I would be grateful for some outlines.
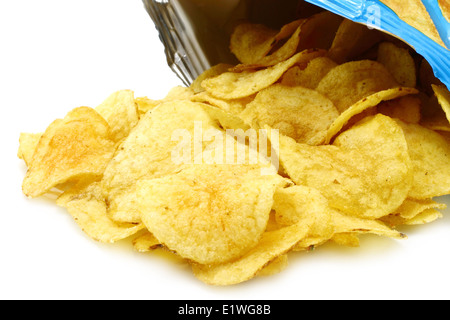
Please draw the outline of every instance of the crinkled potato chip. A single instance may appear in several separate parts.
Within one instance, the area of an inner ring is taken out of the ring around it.
[[[422,224],[432,222],[431,216],[438,218],[434,211],[439,212],[436,210],[443,210],[447,208],[446,204],[441,204],[431,199],[418,200],[416,199],[410,199],[408,198],[395,212],[387,216],[382,218],[381,220],[388,225],[393,226],[408,225],[412,223],[415,224],[419,224],[419,220],[423,222]],[[420,216],[427,217],[427,220],[420,218]]]
[[[408,152],[412,161],[413,167],[414,181],[409,196],[416,199],[426,199],[446,195],[450,193],[450,146],[444,138],[436,132],[416,124],[407,124],[399,120],[396,120],[404,132],[408,146]]]
[[[273,195],[277,187],[285,182],[279,175],[262,176],[259,167],[231,165],[207,165],[199,166],[195,165],[176,174],[158,179],[138,181],[137,186],[137,203],[142,221],[153,235],[163,244],[185,258],[203,264],[212,264],[223,263],[240,257],[256,245],[266,228],[273,203]]]
[[[93,180],[101,178],[105,169],[115,150],[116,146],[115,142],[111,135],[110,127],[102,117],[93,109],[86,107],[80,107],[69,112],[63,120],[53,122],[47,129],[40,139],[33,156],[32,161],[22,185],[24,194],[30,197],[39,197],[54,187],[72,179],[84,179]]]
[[[233,65],[222,63],[215,65],[210,68],[202,73],[201,75],[194,80],[190,86],[190,88],[193,92],[195,94],[199,93],[204,91],[203,86],[202,88],[201,83],[205,80],[219,75],[230,70],[230,69],[234,67]]]
[[[282,165],[290,178],[298,185],[305,185],[317,189],[328,199],[330,206],[351,215],[367,218],[379,218],[389,214],[400,206],[407,196],[412,184],[411,162],[403,132],[394,120],[382,115],[378,115],[366,119],[356,125],[351,129],[338,136],[333,145],[320,146],[316,147],[296,143],[293,139],[280,135],[280,152],[279,157]]]
[[[102,182],[109,205],[109,213],[114,220],[125,222],[139,222],[140,218],[137,209],[134,188],[137,181],[141,179],[157,178],[180,171],[185,166],[184,162],[193,163],[195,158],[195,153],[202,152],[205,145],[201,144],[198,151],[193,145],[194,133],[197,122],[199,131],[205,132],[211,129],[220,129],[220,123],[206,111],[206,105],[182,100],[163,103],[142,118],[139,123],[119,147],[116,153],[106,168]],[[172,154],[177,146],[185,147],[190,150],[189,154],[181,154],[179,161],[174,161]],[[183,157],[187,157],[183,163]]]
[[[107,206],[100,187],[97,182],[81,190],[75,189],[76,190],[67,191],[61,195],[57,201],[57,204],[67,209],[81,229],[91,238],[98,241],[106,243],[113,243],[124,239],[133,235],[145,227],[141,224],[134,224],[118,223],[111,220],[107,214]]]
[[[384,34],[376,30],[371,30],[365,25],[357,23],[347,19],[344,19],[340,25],[328,54],[328,56],[334,61],[340,64],[350,61],[354,59],[368,50],[382,40]]]
[[[336,234],[343,234],[350,233],[365,234],[369,233],[392,238],[401,239],[406,238],[406,235],[399,232],[390,228],[380,221],[368,219],[364,219],[352,216],[349,216],[337,211],[332,211],[332,216],[333,222],[335,229]]]
[[[249,280],[253,278],[269,263],[278,257],[287,253],[301,240],[308,234],[308,226],[303,223],[298,223],[275,231],[265,232],[257,245],[248,252],[235,261],[231,261],[227,263],[214,265],[192,264],[193,271],[196,277],[207,284],[216,285],[231,285],[241,283]]]
[[[274,275],[279,273],[287,268],[288,264],[288,256],[289,255],[286,254],[279,256],[274,259],[266,265],[256,274],[256,276],[260,276],[265,277]]]
[[[433,90],[437,98],[439,103],[441,106],[446,116],[448,122],[450,123],[450,93],[448,89],[444,86],[432,85]]]
[[[264,57],[252,64],[242,64],[237,66],[230,69],[233,72],[241,72],[249,69],[253,69],[273,66],[286,60],[293,56],[297,51],[298,46],[300,41],[300,34],[302,29],[300,25],[291,37],[290,39],[274,52]]]
[[[212,95],[218,98],[229,99],[227,100],[243,98],[250,96],[278,81],[287,70],[296,64],[307,62],[319,56],[323,56],[326,52],[322,50],[306,50],[295,55],[291,58],[274,66],[264,69],[256,71],[244,71],[239,73],[229,72],[224,73],[219,76],[209,79],[207,79],[202,82],[202,86]]]
[[[311,145],[318,145],[324,142],[325,137],[327,130],[339,115],[338,111],[330,100],[319,93],[313,90],[301,87],[290,87],[279,84],[275,84],[259,92],[253,101],[249,103],[244,111],[240,116],[249,124],[256,128],[266,125],[279,130],[281,134],[291,137],[300,143],[307,143]]]
[[[276,37],[278,32],[260,24],[242,23],[235,28],[232,34],[230,42],[230,50],[242,64],[254,64],[267,55],[277,42]]]
[[[281,82],[283,85],[294,86],[301,86],[306,88],[315,89],[320,82],[327,73],[332,69],[338,65],[332,60],[326,57],[319,57],[310,61],[307,66],[303,70],[300,66],[295,66],[288,70],[282,77]]]
[[[340,115],[331,125],[328,129],[325,140],[326,144],[330,143],[334,137],[338,134],[345,125],[347,125],[352,118],[374,107],[378,106],[381,102],[396,99],[404,96],[418,93],[418,90],[412,88],[408,88],[398,87],[400,88],[395,88],[381,91],[364,98],[351,106]]]
[[[29,133],[21,133],[19,139],[19,148],[17,156],[24,161],[28,168],[29,167],[30,167],[34,153],[41,137],[42,137],[42,133],[35,134]]]
[[[378,61],[386,67],[400,85],[413,88],[416,87],[417,81],[417,77],[416,64],[408,49],[401,48],[390,42],[384,42],[379,45],[378,54]]]
[[[110,124],[111,131],[115,141],[119,141],[128,136],[132,128],[138,123],[139,119],[138,109],[135,100],[133,91],[129,90],[122,90],[112,94],[101,104],[94,109]]]
[[[399,119],[405,122],[410,123],[414,123],[418,124],[421,120],[421,106],[422,100],[416,96],[409,95],[404,97],[382,102],[378,105],[377,109],[379,113],[386,115],[392,118]]]
[[[367,60],[355,61],[342,64],[334,68],[322,79],[317,87],[317,91],[328,97],[333,102],[341,114],[355,103],[375,93],[400,86],[386,68],[382,64],[375,61]]]
[[[132,243],[135,250],[139,252],[149,252],[160,247],[161,247],[161,243],[156,238],[154,235],[147,231],[144,234],[140,235],[134,239],[133,239]]]
[[[410,0],[406,1],[402,0],[381,0],[381,2],[385,4],[389,7],[404,21],[413,27],[419,30],[436,42],[440,44],[444,47],[446,46],[440,37],[438,32],[431,18],[421,0]]]

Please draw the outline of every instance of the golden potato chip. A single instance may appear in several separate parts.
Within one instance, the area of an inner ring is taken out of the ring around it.
[[[359,236],[357,233],[353,233],[349,232],[351,233],[338,233],[333,235],[331,239],[333,242],[341,246],[356,248],[360,246]]]
[[[17,156],[24,161],[28,168],[31,165],[32,159],[37,146],[42,135],[42,133],[35,134],[29,133],[21,133],[19,139],[19,148]]]
[[[442,106],[433,91],[432,97],[423,93],[418,96],[422,99],[421,108],[421,118],[420,125],[421,125],[431,130],[440,131],[445,131],[450,132],[450,123]]]
[[[439,211],[434,209],[427,209],[422,212],[413,218],[404,222],[405,225],[411,225],[409,226],[416,225],[422,225],[430,223],[435,221],[443,217],[443,213]]]
[[[306,22],[302,26],[300,38],[300,42],[298,48],[299,51],[312,48],[317,48],[326,50],[330,49],[336,33],[340,25],[344,18],[327,11],[323,11],[312,16],[308,18]]]
[[[67,209],[81,229],[91,238],[97,241],[108,243],[113,243],[133,235],[144,228],[142,224],[134,224],[118,223],[111,220],[107,214],[107,206],[100,187],[98,183],[95,183],[81,190],[75,188],[74,190],[68,191],[62,194],[57,201],[57,204]]]
[[[237,115],[241,113],[245,108],[247,104],[254,100],[254,96],[246,97],[244,98],[231,100],[215,98],[205,91],[203,91],[191,97],[190,100],[194,102],[206,103],[221,109],[226,112]]]
[[[439,5],[441,9],[442,13],[447,20],[448,21],[450,22],[450,5],[447,1],[443,0],[438,0]]]
[[[438,101],[442,108],[445,113],[447,119],[450,124],[450,93],[448,89],[444,86],[442,86],[432,85],[433,90],[438,100]]]
[[[147,231],[134,239],[133,239],[132,243],[135,250],[142,253],[149,252],[161,246],[160,242],[158,241],[154,235]]]
[[[332,214],[333,222],[336,234],[344,234],[351,233],[364,234],[368,234],[368,233],[392,238],[397,239],[402,239],[406,238],[406,235],[399,232],[390,228],[380,221],[368,219],[364,219],[353,216],[349,216],[342,213],[333,209]]]
[[[403,130],[408,146],[408,152],[412,161],[413,167],[414,181],[409,196],[415,199],[427,199],[450,194],[450,146],[444,138],[436,132],[416,124],[407,124],[399,120],[396,120]]]
[[[194,90],[189,87],[177,86],[172,88],[169,92],[163,99],[157,100],[153,100],[146,97],[140,97],[135,99],[138,109],[140,115],[144,115],[149,111],[166,102],[170,102],[178,100],[189,100],[194,94]]]
[[[378,61],[386,67],[400,85],[413,88],[416,87],[417,81],[417,77],[416,64],[408,49],[401,48],[390,42],[384,42],[379,45],[378,54]]]
[[[226,262],[239,257],[244,254],[256,245],[266,228],[273,203],[273,195],[277,187],[283,184],[283,179],[278,175],[265,176],[261,175],[261,170],[257,167],[241,165],[195,165],[176,174],[158,179],[138,181],[137,186],[137,198],[141,219],[151,233],[163,244],[183,257],[202,264],[214,264]]]
[[[138,97],[135,99],[135,103],[136,102],[139,114],[142,116],[149,111],[153,109],[163,102],[160,101],[162,100],[156,100],[150,99],[147,97]]]
[[[265,266],[258,272],[257,272],[256,276],[260,276],[265,277],[274,275],[279,273],[287,268],[288,264],[288,256],[289,255],[286,254],[279,256],[274,259]]]
[[[340,115],[331,101],[319,93],[313,90],[301,87],[291,87],[280,84],[275,84],[257,93],[255,98],[240,115],[247,123],[251,124],[253,128],[258,128],[267,125],[274,129],[278,129],[280,133],[290,137],[301,143],[307,143],[311,145],[319,145],[324,141],[327,130],[334,121]]]
[[[355,103],[377,92],[397,87],[400,87],[393,77],[383,65],[375,61],[366,60],[354,61],[342,64],[332,69],[320,82],[316,89],[321,93],[329,98],[333,102],[341,114]]]
[[[108,122],[111,129],[111,133],[115,141],[119,141],[126,137],[139,120],[138,108],[134,98],[134,92],[130,90],[122,90],[112,94],[101,104],[94,109]]]
[[[242,64],[251,64],[255,63],[268,54],[276,43],[277,31],[271,29],[261,24],[242,23],[235,28],[232,34],[230,42],[230,50]]]
[[[306,50],[295,55],[291,58],[274,66],[264,69],[256,71],[244,71],[240,73],[227,72],[213,78],[207,79],[202,82],[202,86],[212,95],[218,98],[227,99],[229,100],[242,98],[250,96],[278,81],[287,70],[296,64],[307,62],[319,56],[323,56],[326,52],[322,50]]]
[[[308,64],[305,69],[300,68],[299,66],[295,66],[288,70],[282,77],[281,82],[283,85],[294,86],[301,86],[306,88],[315,89],[326,74],[332,69],[338,65],[333,61],[326,57],[318,57],[318,58],[311,60]]]
[[[253,278],[269,263],[278,257],[287,253],[302,239],[308,234],[308,226],[303,223],[298,223],[281,229],[264,233],[261,238],[258,244],[248,252],[238,259],[222,264],[212,265],[192,264],[193,271],[196,277],[207,284],[223,286],[237,284],[247,281]]]
[[[347,125],[352,118],[372,108],[377,106],[384,101],[388,101],[412,94],[418,93],[418,90],[411,88],[398,87],[400,88],[395,88],[381,91],[364,98],[353,105],[346,110],[332,123],[327,132],[325,140],[326,144],[330,143],[333,138],[338,134],[345,125]]]
[[[411,164],[404,135],[400,127],[391,118],[381,115],[367,118],[339,136],[335,140],[334,145],[312,146],[296,143],[293,139],[280,135],[280,147],[279,156],[281,164],[291,179],[298,185],[303,185],[317,189],[327,198],[331,207],[342,211],[348,214],[366,218],[379,218],[389,214],[401,205],[407,196],[412,184]]]
[[[411,95],[388,101],[383,102],[378,105],[377,109],[379,113],[386,115],[392,118],[396,118],[408,123],[420,123],[421,119],[421,99],[416,96],[409,96]]]
[[[293,186],[285,189],[279,188],[274,196],[274,203],[273,208],[276,212],[276,219],[277,223],[284,226],[299,223],[302,221],[309,226],[309,230],[307,236],[296,244],[294,251],[303,251],[313,246],[317,246],[327,241],[333,236],[334,228],[330,212],[331,210],[328,204],[328,200],[317,190],[304,186]]]
[[[275,218],[278,224],[286,226],[292,225],[302,220],[306,220],[312,217],[321,217],[329,208],[328,201],[318,190],[308,187],[299,185],[295,185],[288,188],[282,189],[281,188],[277,190],[274,196],[274,202],[273,209],[276,211]]]
[[[411,0],[407,1],[401,0],[381,0],[381,2],[385,4],[389,7],[404,21],[413,27],[417,29],[429,37],[434,41],[445,47],[444,43],[440,37],[438,32],[426,8],[420,0]]]
[[[69,112],[63,120],[53,122],[41,137],[34,153],[32,161],[22,185],[23,191],[28,197],[39,197],[54,187],[75,178],[93,180],[101,178],[108,163],[112,157],[116,147],[115,143],[112,139],[109,124],[94,110],[87,107],[80,107]]]
[[[344,19],[340,25],[332,44],[327,57],[340,64],[350,61],[354,59],[368,50],[382,40],[384,34],[376,30],[369,29],[366,25],[357,23],[347,19]]]
[[[196,94],[204,91],[203,86],[202,88],[201,83],[205,80],[219,75],[230,70],[230,69],[234,67],[233,65],[222,63],[215,65],[205,71],[193,81],[190,87],[194,94]]]
[[[197,153],[202,152],[205,146],[203,142],[198,149],[194,145],[196,122],[199,130],[204,133],[210,129],[220,130],[220,123],[206,111],[206,105],[189,101],[176,100],[161,104],[150,113],[145,115],[131,133],[123,142],[104,172],[104,177],[102,181],[109,204],[109,212],[114,220],[124,222],[139,222],[140,218],[136,206],[136,202],[134,189],[136,181],[142,179],[157,178],[177,172],[187,164],[193,163]],[[179,147],[185,147],[191,151],[186,154],[180,151],[179,159],[173,159],[173,152]]]
[[[407,225],[412,222],[416,224],[421,220],[425,223],[425,220],[419,218],[415,220],[415,218],[420,216],[423,212],[424,216],[430,217],[429,214],[434,215],[433,211],[446,209],[447,206],[436,202],[431,199],[425,199],[421,200],[413,199],[406,199],[404,203],[393,213],[388,216],[382,218],[381,220],[385,223],[391,226]],[[427,220],[431,222],[430,218]],[[428,213],[424,213],[426,211]]]
[[[244,64],[238,65],[230,69],[230,71],[235,72],[241,72],[247,70],[273,66],[286,60],[293,56],[297,52],[297,48],[300,41],[301,26],[300,25],[288,41],[274,52],[264,57],[257,61],[252,64]]]

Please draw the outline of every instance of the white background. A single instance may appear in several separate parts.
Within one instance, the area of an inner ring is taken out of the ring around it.
[[[128,242],[114,245],[101,244],[87,238],[66,212],[46,199],[27,200],[21,193],[21,183],[27,168],[16,156],[20,132],[42,132],[53,119],[63,117],[71,109],[80,106],[96,106],[115,90],[132,88],[137,96],[148,96],[154,99],[163,98],[171,87],[182,84],[167,66],[163,48],[156,31],[140,0],[40,0],[1,0],[0,5],[0,78],[1,129],[0,224],[0,299],[446,299],[450,298],[450,211],[446,210],[443,219],[426,226],[403,229],[410,237],[406,240],[393,240],[372,236],[362,237],[361,248],[354,249],[326,246],[308,254],[302,253],[291,255],[290,265],[283,273],[267,278],[260,278],[232,287],[213,287],[205,285],[196,279],[187,265],[168,259],[161,255],[135,253]],[[444,200],[450,206],[450,198]]]

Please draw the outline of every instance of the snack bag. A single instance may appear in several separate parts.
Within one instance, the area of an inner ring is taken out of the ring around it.
[[[309,0],[305,1],[293,0],[214,0],[174,0],[170,1],[144,0],[146,8],[160,33],[160,37],[165,46],[168,63],[185,84],[190,84],[206,69],[219,63],[234,63],[233,58],[229,53],[228,43],[233,27],[244,19],[254,23],[261,23],[270,27],[277,27],[297,18],[313,14],[321,7],[340,16],[392,35],[407,43],[428,61],[434,71],[434,75],[448,87],[450,87],[450,18],[450,4],[445,0],[382,0]]]

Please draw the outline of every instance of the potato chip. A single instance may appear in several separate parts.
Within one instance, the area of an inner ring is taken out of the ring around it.
[[[146,113],[155,108],[160,104],[162,103],[161,100],[156,100],[150,99],[147,97],[137,97],[135,100],[140,116],[142,116]]]
[[[257,276],[267,277],[270,276],[277,274],[286,269],[288,265],[288,256],[289,255],[285,254],[277,257],[271,261],[259,271],[256,275]]]
[[[391,226],[407,225],[411,223],[418,224],[418,221],[427,221],[431,222],[429,214],[434,215],[433,211],[446,209],[447,206],[436,202],[431,199],[426,199],[420,200],[408,198],[396,211],[388,216],[382,218],[383,222]],[[423,217],[428,216],[428,219],[426,220],[420,218],[416,219],[415,218],[420,216],[424,213]],[[423,212],[428,211],[425,213]]]
[[[290,68],[296,64],[307,62],[319,56],[323,56],[326,52],[322,50],[307,50],[299,53],[287,60],[269,68],[256,71],[244,71],[240,73],[227,72],[213,78],[204,80],[201,85],[212,95],[218,98],[227,99],[229,100],[242,98],[250,96],[268,87],[280,79],[283,74]]]
[[[326,132],[329,127],[339,115],[337,110],[331,101],[319,93],[313,90],[301,87],[290,87],[279,84],[275,84],[258,93],[253,102],[247,105],[246,109],[240,116],[254,128],[262,127],[266,125],[279,130],[281,134],[291,137],[300,143],[307,143],[311,145],[319,145],[324,141]]]
[[[300,41],[300,35],[302,29],[300,25],[288,41],[275,51],[269,55],[266,56],[257,61],[252,64],[244,64],[238,65],[230,69],[230,71],[235,72],[241,72],[247,70],[273,66],[286,60],[293,56],[297,51],[298,45]]]
[[[344,18],[327,11],[323,11],[312,16],[308,18],[306,22],[302,26],[300,38],[300,42],[298,48],[299,51],[312,48],[317,48],[326,50],[330,49],[336,33],[340,25]]]
[[[242,23],[235,28],[232,34],[230,42],[230,50],[242,64],[251,64],[255,63],[268,54],[276,43],[277,31],[271,29],[261,24]]]
[[[364,219],[352,216],[345,215],[338,211],[334,210],[332,213],[333,224],[334,224],[336,234],[345,234],[349,233],[364,234],[373,234],[392,238],[397,239],[405,239],[406,235],[390,228],[380,221],[368,219]]]
[[[437,97],[433,92],[433,96],[429,96],[423,93],[418,96],[422,99],[421,108],[421,118],[420,125],[421,125],[431,130],[440,131],[445,131],[450,132],[450,123],[443,108],[439,102]]]
[[[381,2],[385,4],[389,7],[404,21],[413,27],[417,29],[429,37],[436,42],[440,44],[445,47],[444,43],[440,37],[438,32],[426,8],[420,0],[411,0],[407,1],[401,0],[381,0]]]
[[[21,133],[19,139],[19,148],[17,156],[24,161],[28,168],[29,167],[30,167],[34,153],[41,137],[42,137],[42,133],[35,134],[29,133]]]
[[[399,85],[385,67],[376,61],[366,60],[354,61],[342,64],[332,69],[320,82],[316,89],[321,93],[329,98],[333,102],[341,114],[355,103],[377,92],[397,87],[399,87]]]
[[[416,124],[407,124],[399,120],[396,120],[404,132],[408,146],[408,152],[412,161],[413,165],[414,182],[411,190],[409,196],[416,199],[426,199],[446,195],[450,193],[450,146],[444,138],[436,132]]]
[[[238,259],[222,264],[212,265],[192,264],[193,271],[196,277],[207,284],[216,285],[231,285],[241,283],[249,280],[253,278],[269,263],[278,257],[287,253],[302,239],[308,234],[308,226],[302,223],[298,223],[275,231],[265,232],[257,245]]]
[[[400,88],[395,88],[381,91],[364,98],[357,102],[342,113],[330,126],[326,135],[325,142],[326,144],[330,143],[333,138],[338,134],[345,125],[347,125],[352,118],[367,111],[371,108],[378,106],[381,102],[385,101],[389,101],[395,99],[405,96],[418,93],[418,90],[412,88],[408,88],[398,87]]]
[[[326,57],[318,57],[318,58],[311,60],[308,64],[303,70],[300,66],[295,66],[288,70],[282,77],[281,82],[283,85],[292,86],[301,86],[306,88],[315,89],[326,74],[332,69],[338,65],[330,59]]]
[[[433,90],[438,100],[438,101],[442,108],[445,113],[448,122],[450,123],[450,93],[448,89],[444,86],[432,85]]]
[[[86,107],[80,107],[69,112],[63,120],[53,122],[41,137],[34,153],[32,161],[22,185],[23,191],[28,197],[39,197],[54,187],[75,178],[93,180],[100,179],[117,146],[111,136],[110,127],[102,117],[93,109]]]
[[[298,185],[303,185],[317,189],[328,199],[330,206],[343,212],[355,216],[374,219],[387,215],[400,206],[406,198],[411,187],[412,181],[411,166],[406,143],[402,130],[391,118],[382,115],[378,115],[364,120],[342,134],[335,140],[334,145],[318,146],[311,146],[296,143],[293,139],[280,135],[280,152],[279,157],[282,165],[290,178]]]
[[[439,5],[441,9],[442,13],[447,20],[448,21],[450,22],[450,5],[447,1],[443,0],[438,0]]]
[[[76,188],[73,190],[65,192],[57,201],[57,204],[67,209],[81,229],[91,238],[97,241],[108,243],[113,243],[128,238],[144,228],[142,224],[134,224],[118,223],[111,220],[107,214],[107,206],[102,194],[102,190],[98,183],[95,183],[81,190]]]
[[[327,57],[340,64],[350,61],[354,59],[368,50],[382,40],[383,36],[383,33],[369,29],[366,25],[357,23],[347,19],[344,19],[340,25],[332,44]]]
[[[360,246],[359,236],[357,233],[353,233],[349,232],[350,233],[338,233],[333,235],[331,239],[333,242],[341,246],[356,248]]]
[[[151,233],[163,244],[185,258],[203,264],[214,264],[226,262],[239,257],[244,254],[256,245],[266,228],[273,203],[273,195],[277,187],[281,185],[284,179],[276,175],[268,176],[262,176],[259,167],[231,165],[202,165],[188,168],[177,174],[158,179],[138,181],[137,186],[137,198],[141,219]]]
[[[138,108],[134,98],[134,92],[130,90],[122,90],[112,94],[101,104],[95,109],[108,123],[111,129],[111,133],[115,141],[119,141],[126,137],[139,120]]]
[[[142,253],[149,252],[157,248],[161,247],[161,245],[154,235],[147,231],[144,231],[146,232],[141,235],[140,235],[134,239],[133,239],[132,243],[135,250]]]
[[[230,69],[234,67],[233,65],[222,63],[215,65],[205,71],[198,77],[194,80],[190,86],[190,88],[193,92],[195,94],[199,93],[204,91],[203,86],[202,88],[201,83],[205,80],[219,75],[230,70]]]
[[[198,151],[193,145],[195,123],[199,123],[199,128],[203,133],[210,129],[220,130],[220,124],[205,109],[205,105],[181,100],[176,100],[161,104],[150,113],[145,115],[131,133],[123,142],[107,167],[102,181],[108,201],[111,218],[117,221],[128,222],[139,222],[140,218],[136,206],[136,202],[134,189],[136,181],[142,179],[157,178],[177,172],[187,163],[194,163],[195,153],[202,152],[204,147],[203,143]],[[171,153],[179,146],[185,146],[190,150],[189,154],[181,154],[181,157],[186,156],[186,161],[179,159],[175,162]],[[189,141],[184,141],[185,137]]]
[[[413,88],[416,87],[417,81],[417,77],[416,64],[408,49],[398,47],[394,44],[390,42],[384,42],[379,45],[378,54],[378,61],[386,67],[400,85]]]
[[[437,220],[443,217],[443,213],[439,211],[434,209],[427,209],[419,214],[413,218],[404,222],[405,225],[409,225],[412,226],[428,224]]]
[[[229,113],[237,115],[244,111],[247,104],[254,100],[254,96],[245,97],[245,98],[231,100],[215,98],[205,91],[204,91],[194,95],[190,99],[191,101],[209,104],[222,110]]]
[[[328,200],[317,190],[303,186],[294,186],[284,189],[278,189],[274,197],[274,203],[273,208],[276,212],[276,219],[277,223],[284,226],[299,223],[302,221],[310,227],[307,236],[296,244],[294,248],[295,251],[305,250],[313,246],[317,246],[327,241],[333,236],[334,228],[330,212],[331,210],[328,204]]]
[[[416,96],[411,96],[409,95],[404,97],[388,101],[383,102],[378,105],[377,109],[379,113],[386,115],[392,118],[396,118],[408,123],[414,123],[418,124],[421,120],[421,106],[422,100]]]

